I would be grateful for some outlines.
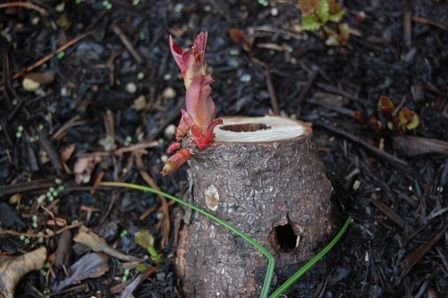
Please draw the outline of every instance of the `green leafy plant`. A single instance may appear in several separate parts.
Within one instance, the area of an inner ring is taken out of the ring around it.
[[[260,295],[261,298],[278,298],[306,273],[314,267],[322,258],[328,254],[345,233],[352,222],[352,218],[349,216],[340,230],[334,238],[316,255],[301,268],[289,278],[269,296],[269,292],[272,280],[275,264],[275,260],[273,256],[266,248],[261,245],[254,239],[234,226],[226,222],[220,218],[186,201],[164,192],[153,188],[130,183],[116,182],[101,182],[100,185],[114,187],[122,187],[152,193],[169,199],[183,206],[191,209],[206,217],[212,221],[222,226],[243,239],[255,248],[268,259],[268,263],[263,285]]]
[[[420,119],[417,113],[406,107],[401,107],[399,110],[395,108],[395,106],[390,98],[386,96],[381,96],[378,101],[378,109],[379,113],[383,114],[387,118],[387,122],[386,126],[391,130],[398,128],[401,133],[403,133],[414,130],[420,125]],[[374,116],[370,120],[371,127],[377,132],[381,131],[382,124]]]
[[[302,12],[302,29],[310,31],[315,31],[320,30],[326,40],[326,44],[332,46],[336,46],[347,43],[349,36],[349,27],[347,23],[340,23],[345,13],[344,9],[334,0],[299,0],[299,6]],[[336,24],[332,28],[329,24],[330,21]]]

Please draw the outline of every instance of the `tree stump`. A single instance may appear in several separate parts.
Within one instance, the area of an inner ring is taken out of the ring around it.
[[[310,257],[328,240],[335,230],[335,225],[332,205],[330,199],[332,188],[311,142],[312,130],[310,124],[281,117],[265,117],[233,117],[223,118],[224,123],[215,129],[216,138],[210,147],[194,155],[190,165],[190,177],[192,185],[191,199],[193,203],[213,213],[247,233],[272,252],[276,259],[276,279],[285,278],[284,273],[289,274]],[[186,297],[257,297],[261,289],[267,262],[264,256],[243,240],[201,215],[191,212],[189,216],[184,216],[179,227],[177,254],[175,263],[177,275],[183,280],[183,291]],[[278,284],[284,280],[277,280]]]

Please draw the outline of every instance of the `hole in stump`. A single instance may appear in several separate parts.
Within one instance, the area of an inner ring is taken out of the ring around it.
[[[294,232],[292,226],[289,224],[284,225],[276,226],[272,232],[273,232],[272,238],[270,239],[274,242],[273,244],[274,248],[275,248],[281,252],[286,253],[291,252],[296,246],[297,237]]]
[[[259,123],[247,123],[243,124],[239,124],[227,125],[220,127],[221,130],[237,132],[254,132],[254,131],[270,129],[271,127],[265,124]]]

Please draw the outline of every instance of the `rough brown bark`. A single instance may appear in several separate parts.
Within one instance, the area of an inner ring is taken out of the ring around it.
[[[193,203],[215,214],[250,235],[273,253],[276,259],[276,277],[283,278],[283,273],[299,268],[298,265],[309,259],[318,248],[333,234],[335,225],[333,217],[332,205],[330,201],[331,185],[311,143],[311,127],[305,123],[279,117],[259,117],[257,118],[224,118],[224,124],[216,129],[216,140],[211,147],[194,155],[190,167],[190,179],[193,187],[191,197]],[[266,267],[266,258],[243,240],[202,216],[195,213],[187,215],[187,211],[180,226],[176,262],[176,272],[183,282],[183,293],[188,297],[257,297],[260,292]],[[278,122],[280,126],[274,129],[272,123]],[[287,132],[281,133],[284,125]],[[274,137],[269,137],[270,129]]]

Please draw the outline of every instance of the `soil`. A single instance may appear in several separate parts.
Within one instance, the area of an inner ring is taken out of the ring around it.
[[[259,116],[275,113],[304,120],[313,124],[314,139],[334,189],[332,199],[354,222],[338,247],[286,294],[291,297],[448,297],[448,162],[446,141],[448,137],[448,3],[444,1],[342,1],[351,33],[347,44],[330,48],[318,32],[303,32],[300,28],[301,14],[296,1],[123,1],[85,1],[32,1],[37,7],[0,7],[1,68],[0,95],[0,254],[4,256],[19,255],[45,245],[49,253],[47,269],[33,272],[22,278],[16,289],[16,297],[40,297],[66,276],[67,269],[86,252],[61,234],[45,238],[38,237],[38,232],[47,233],[75,224],[70,230],[75,236],[80,222],[105,239],[109,245],[123,253],[144,259],[147,267],[157,267],[139,282],[134,292],[135,297],[178,297],[181,286],[173,271],[174,231],[168,232],[166,217],[176,211],[176,205],[162,204],[157,196],[132,191],[104,189],[96,185],[101,179],[154,184],[166,192],[181,195],[188,188],[186,166],[166,178],[160,175],[166,150],[183,106],[184,87],[168,46],[168,37],[171,33],[182,46],[190,45],[195,35],[204,29],[209,35],[206,58],[215,81],[212,93],[219,115]],[[51,295],[63,297],[111,297],[111,288],[123,282],[124,268],[118,259],[111,257],[106,272],[99,277],[85,279]],[[405,131],[384,111],[377,109],[380,96],[389,96],[397,113],[404,106],[419,116],[419,126]],[[163,254],[162,261],[156,264],[134,240],[135,233],[143,228],[155,237],[155,247]],[[42,84],[33,92],[24,90],[23,81],[26,76]],[[229,35],[229,28],[239,28],[244,34],[244,41],[237,43]],[[62,245],[69,243],[59,267],[54,265],[55,253]],[[420,136],[426,142],[401,143],[399,136]],[[78,160],[86,162],[83,175],[74,173]],[[127,279],[132,280],[139,273],[132,268]]]

